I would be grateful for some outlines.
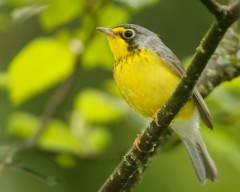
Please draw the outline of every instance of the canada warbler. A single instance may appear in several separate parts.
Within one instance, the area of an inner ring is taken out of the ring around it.
[[[133,109],[144,116],[149,117],[153,117],[158,110],[162,108],[162,107],[172,94],[185,70],[178,59],[170,49],[165,46],[165,45],[157,35],[149,30],[140,26],[133,24],[121,24],[111,29],[109,28],[98,27],[97,29],[104,33],[107,37],[109,44],[114,56],[114,78],[119,89],[124,98]],[[203,183],[207,180],[214,181],[217,177],[217,170],[215,165],[206,148],[199,131],[199,114],[205,125],[212,129],[212,125],[209,111],[203,99],[197,89],[195,87],[192,98],[180,111],[171,124],[171,128],[178,134],[185,145],[195,169],[195,171],[200,182]]]

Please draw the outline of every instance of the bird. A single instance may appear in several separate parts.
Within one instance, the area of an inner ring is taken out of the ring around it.
[[[96,28],[105,34],[114,57],[114,61],[113,74],[115,82],[121,94],[131,108],[144,117],[154,117],[159,110],[163,107],[174,91],[185,71],[178,58],[163,42],[158,35],[144,27],[134,24],[121,24],[112,28],[100,27]],[[213,127],[209,110],[197,88],[195,87],[191,98],[181,109],[170,124],[170,128],[179,135],[189,155],[199,182],[203,184],[207,181],[215,181],[218,177],[218,172],[215,164],[209,153],[200,133],[199,126],[199,116],[206,126],[212,129]],[[139,147],[135,145],[136,149]]]

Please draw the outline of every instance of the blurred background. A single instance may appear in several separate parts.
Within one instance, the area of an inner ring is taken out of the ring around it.
[[[159,34],[165,43],[179,58],[183,63],[189,59],[194,52],[196,47],[213,20],[212,16],[199,1],[177,0],[37,0],[0,0],[0,156],[0,192],[74,192],[78,191],[89,192],[97,191],[121,159],[140,131],[145,128],[149,121],[134,113],[121,98],[112,79],[113,57],[110,51],[105,36],[94,29],[98,26],[111,27],[123,23],[135,23],[146,27]],[[215,130],[210,132],[203,125],[201,129],[208,148],[219,170],[219,181],[202,186],[198,182],[190,161],[184,148],[178,141],[177,136],[173,135],[166,146],[155,159],[134,191],[139,192],[181,191],[210,192],[221,192],[238,190],[240,186],[239,182],[240,174],[240,90],[240,77],[234,80],[223,84],[212,92],[206,100],[212,113]],[[30,146],[26,149],[20,146],[27,141]]]

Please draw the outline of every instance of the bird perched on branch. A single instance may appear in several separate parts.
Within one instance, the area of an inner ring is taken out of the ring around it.
[[[107,37],[109,44],[114,56],[114,77],[116,84],[127,103],[136,111],[142,115],[148,117],[153,117],[163,106],[173,93],[181,77],[185,71],[177,57],[174,54],[161,40],[156,34],[145,28],[134,24],[122,24],[111,29],[109,28],[98,27],[97,29],[104,33]],[[200,182],[203,183],[207,180],[214,181],[217,177],[217,170],[212,158],[211,158],[203,141],[199,129],[199,115],[206,126],[212,129],[212,125],[209,110],[203,99],[197,89],[195,88],[192,97],[180,111],[171,123],[171,127],[179,136],[183,142],[188,152],[194,167],[197,176]],[[140,150],[137,144],[134,146]]]

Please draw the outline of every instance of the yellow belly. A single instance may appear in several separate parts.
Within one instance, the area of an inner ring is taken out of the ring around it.
[[[153,117],[154,113],[164,105],[175,89],[177,84],[179,80],[179,76],[171,69],[165,63],[160,57],[155,54],[152,54],[151,51],[146,50],[140,51],[135,54],[132,54],[127,57],[120,59],[120,61],[115,63],[114,72],[114,78],[119,89],[121,93],[129,105],[135,110],[144,116]],[[180,112],[178,116],[181,118],[187,118],[192,115],[194,108],[193,102],[189,101],[183,108]]]

